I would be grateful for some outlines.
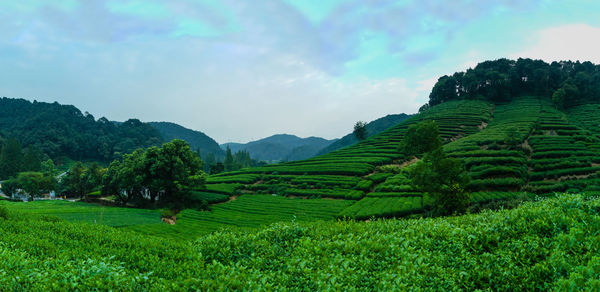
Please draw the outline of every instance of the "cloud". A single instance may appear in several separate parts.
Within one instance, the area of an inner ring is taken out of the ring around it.
[[[534,44],[522,51],[511,55],[512,59],[521,57],[526,58],[542,59],[548,62],[564,60],[581,61],[590,61],[597,64],[600,62],[600,28],[581,23],[574,23],[540,30],[533,34]]]
[[[474,62],[518,51],[536,56],[557,49],[551,38],[563,34],[567,43],[572,43],[573,29],[567,32],[538,32],[534,42],[528,43],[511,33],[517,31],[527,34],[547,25],[542,21],[554,19],[547,14],[534,17],[528,11],[544,12],[538,1],[494,0],[490,1],[456,1],[451,4],[434,0],[412,1],[327,1],[327,9],[319,9],[321,2],[265,0],[248,1],[228,0],[114,1],[93,0],[60,2],[35,0],[29,5],[0,0],[0,66],[4,69],[0,76],[1,95],[73,104],[94,114],[118,120],[136,117],[146,121],[157,120],[173,121],[204,132],[220,141],[245,141],[284,132],[306,136],[317,135],[332,138],[347,134],[356,120],[369,121],[391,113],[414,112],[425,102],[432,86],[440,75],[462,70]],[[576,55],[590,55],[599,48],[592,43],[597,31],[586,28],[588,51]],[[503,43],[530,44],[528,49],[513,50]],[[516,25],[512,19],[522,19]]]

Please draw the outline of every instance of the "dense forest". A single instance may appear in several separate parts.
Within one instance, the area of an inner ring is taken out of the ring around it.
[[[524,59],[520,58],[516,61],[507,59],[481,62],[475,68],[469,69],[465,72],[457,72],[450,76],[445,75],[439,78],[431,91],[429,103],[422,107],[422,110],[447,101],[459,99],[483,99],[495,102],[506,102],[515,97],[526,94],[551,97],[557,108],[566,108],[591,102],[600,102],[600,65],[596,65],[588,61],[584,62],[560,61],[549,64],[541,60]]]
[[[18,140],[24,148],[30,148],[52,159],[63,156],[78,160],[94,160],[108,162],[126,153],[130,153],[137,148],[158,145],[163,141],[158,131],[149,125],[136,119],[131,119],[123,123],[113,123],[103,117],[97,120],[89,113],[83,113],[73,105],[62,105],[57,103],[33,102],[22,99],[12,99],[4,97],[0,101],[0,141],[3,145],[10,137]]]

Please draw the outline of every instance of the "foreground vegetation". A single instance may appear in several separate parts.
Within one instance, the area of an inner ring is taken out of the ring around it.
[[[600,243],[597,239],[600,233],[600,199],[574,195],[562,195],[557,198],[528,203],[516,209],[462,216],[430,219],[382,220],[369,222],[305,223],[281,223],[253,232],[220,231],[189,242],[170,241],[155,237],[138,235],[103,226],[58,221],[49,217],[39,218],[4,210],[0,214],[0,257],[0,286],[8,290],[55,290],[78,289],[151,290],[224,289],[301,289],[398,290],[414,288],[449,290],[465,290],[486,289],[497,290],[600,289]]]

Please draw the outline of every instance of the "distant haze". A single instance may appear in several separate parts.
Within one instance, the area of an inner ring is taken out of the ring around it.
[[[357,120],[370,121],[389,114],[413,113],[426,102],[431,87],[439,76],[463,70],[485,59],[529,57],[548,61],[568,59],[600,62],[600,4],[596,1],[426,1],[260,0],[247,1],[173,0],[168,1],[136,0],[84,0],[18,1],[0,0],[0,96],[71,104],[98,117],[121,121],[134,117],[146,121],[170,121],[205,133],[219,142],[245,142],[281,133],[290,133],[301,137],[316,136],[332,139],[348,134]]]

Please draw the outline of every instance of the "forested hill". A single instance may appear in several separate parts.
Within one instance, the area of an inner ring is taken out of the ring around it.
[[[0,143],[9,138],[15,138],[25,147],[35,148],[51,158],[66,156],[73,159],[82,160],[88,160],[109,161],[118,157],[125,153],[129,153],[137,148],[158,145],[163,141],[160,134],[155,128],[136,119],[131,119],[123,123],[115,124],[103,117],[97,120],[89,113],[83,113],[73,105],[62,105],[58,103],[32,102],[22,99],[14,99],[3,97],[0,101]]]
[[[236,143],[226,143],[221,145],[222,149],[230,148],[232,152],[243,151],[249,152],[251,157],[258,160],[274,162],[281,161],[292,161],[310,158],[316,155],[316,153],[336,140],[327,140],[322,138],[316,137],[301,138],[294,135],[284,134],[279,134],[244,144]]]
[[[412,116],[403,113],[401,114],[394,114],[383,117],[370,122],[366,126],[367,133],[367,137],[370,137],[380,133],[389,128],[394,126],[407,119]],[[325,154],[341,148],[355,144],[359,142],[353,133],[350,133],[345,136],[324,148],[320,150],[318,154]]]
[[[168,122],[150,122],[148,124],[157,129],[163,138],[167,141],[175,139],[181,139],[187,142],[194,151],[198,149],[204,158],[207,154],[212,153],[218,158],[223,158],[225,154],[216,141],[202,132],[189,129],[177,124]]]
[[[481,62],[474,69],[469,69],[465,72],[457,72],[450,76],[444,76],[440,77],[430,93],[429,102],[422,110],[429,106],[433,106],[447,101],[461,99],[481,99],[493,102],[507,102],[520,95],[532,95],[550,97],[557,108],[562,109],[584,104],[600,102],[600,65],[596,65],[588,61],[584,62],[560,61],[549,64],[541,60],[523,59],[514,60],[504,59]]]

